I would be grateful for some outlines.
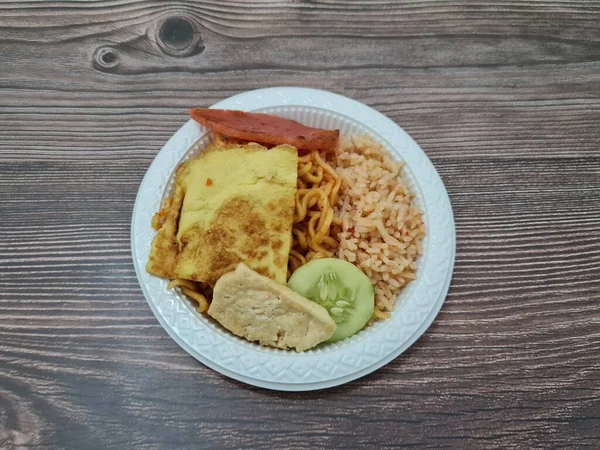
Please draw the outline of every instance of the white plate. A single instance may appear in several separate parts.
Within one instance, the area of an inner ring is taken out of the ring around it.
[[[424,241],[424,255],[419,259],[417,277],[399,296],[396,309],[389,320],[380,322],[341,342],[301,353],[265,348],[236,337],[195,311],[190,303],[174,291],[165,289],[168,281],[148,274],[145,269],[154,233],[150,221],[171,186],[174,170],[179,163],[200,151],[209,139],[208,131],[191,119],[170,139],[158,154],[145,175],[139,190],[132,217],[132,251],[135,268],[144,295],[160,323],[172,338],[190,354],[209,367],[227,376],[249,384],[276,390],[297,391],[320,389],[342,384],[365,375],[383,366],[399,355],[418,339],[430,325],[440,309],[448,291],[455,258],[455,231],[450,201],[439,175],[423,151],[399,126],[378,112],[354,100],[325,91],[301,88],[269,88],[239,94],[215,104],[215,108],[266,112],[294,119],[312,127],[339,128],[343,134],[369,133],[380,142],[398,159],[406,161],[405,175],[411,183],[424,214],[427,235]]]

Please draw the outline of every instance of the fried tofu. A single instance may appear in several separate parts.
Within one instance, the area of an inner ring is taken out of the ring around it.
[[[165,219],[153,242],[147,267],[149,273],[168,278],[182,278],[214,285],[223,274],[233,271],[241,261],[257,272],[283,284],[287,277],[287,264],[291,243],[296,187],[298,158],[296,149],[286,144],[269,149],[257,144],[221,146],[204,152],[200,157],[181,164],[176,173],[174,191],[171,204],[159,214]]]
[[[293,349],[303,351],[329,339],[335,331],[336,325],[324,307],[303,297],[290,289],[255,272],[243,264],[239,264],[235,271],[222,276],[215,285],[213,299],[208,311],[209,315],[234,334],[250,341],[256,341],[262,345],[285,349]]]

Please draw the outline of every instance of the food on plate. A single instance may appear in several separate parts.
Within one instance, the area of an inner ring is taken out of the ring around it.
[[[393,160],[390,154],[368,135],[342,138],[332,165],[344,180],[336,207],[336,215],[344,222],[338,237],[340,243],[336,256],[354,264],[366,274],[375,286],[376,298],[375,318],[387,318],[393,309],[398,295],[405,285],[416,278],[417,258],[422,252],[422,240],[425,235],[425,226],[420,209],[416,203],[414,194],[402,176],[404,164]]]
[[[159,217],[165,218],[153,242],[147,268],[148,272],[162,277],[192,280],[212,286],[224,274],[234,270],[238,263],[242,261],[256,271],[281,283],[286,281],[288,256],[290,251],[297,173],[297,150],[287,144],[270,149],[255,144],[215,147],[202,153],[200,157],[181,164],[176,173],[173,200],[167,203],[166,211],[159,212]]]
[[[179,278],[173,280],[167,285],[167,289],[179,288],[185,295],[198,303],[197,311],[202,313],[207,311],[209,304],[207,299],[205,293],[201,292],[203,290],[206,292],[208,288],[201,289],[203,288],[197,284],[199,283],[193,281]]]
[[[334,208],[338,200],[338,194],[342,184],[342,179],[337,173],[323,158],[317,150],[312,152],[298,159],[298,174],[292,244],[289,261],[290,273],[313,259],[332,257],[340,244],[337,235],[343,222],[335,215]]]
[[[284,349],[293,349],[303,351],[331,338],[336,328],[336,324],[324,307],[303,297],[287,287],[257,273],[241,262],[235,270],[222,276],[215,285],[212,301],[208,310],[208,314],[233,333],[250,341],[257,341],[262,345]]]
[[[374,312],[374,291],[372,283],[364,273],[351,263],[337,258],[326,258],[314,260],[296,270],[288,282],[289,288],[324,307],[336,324],[336,330],[328,342],[336,342],[351,336],[362,329],[372,317]]]
[[[403,175],[404,163],[396,162],[384,148],[370,136],[339,136],[339,131],[310,128],[290,120],[264,114],[194,108],[191,117],[212,130],[211,144],[198,156],[178,166],[170,194],[152,220],[152,226],[157,230],[147,266],[147,272],[171,279],[168,288],[176,288],[198,304],[197,310],[212,317],[233,333],[262,345],[302,351],[324,342],[338,342],[360,331],[371,322],[388,318],[402,289],[417,277],[417,263],[426,229],[415,196]]]
[[[226,136],[248,141],[274,145],[289,144],[300,150],[314,150],[327,151],[332,150],[337,146],[339,135],[339,130],[325,130],[308,127],[292,120],[270,115],[258,113],[249,113],[241,111],[198,108],[194,108],[189,111],[192,119],[212,130]]]

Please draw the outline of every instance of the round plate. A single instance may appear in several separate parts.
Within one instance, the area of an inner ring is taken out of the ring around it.
[[[348,339],[301,353],[267,348],[248,342],[233,335],[208,318],[196,312],[189,302],[176,291],[166,289],[167,280],[147,274],[145,267],[155,233],[151,227],[152,217],[171,188],[175,169],[180,163],[201,151],[210,139],[209,131],[190,120],[166,143],[149,168],[141,184],[133,211],[131,240],[134,265],[144,295],[160,323],[171,337],[190,354],[209,367],[227,376],[249,384],[276,390],[299,391],[327,388],[359,378],[379,368],[398,356],[419,338],[431,324],[441,307],[448,291],[455,258],[455,231],[450,201],[439,175],[423,151],[402,129],[384,115],[354,100],[325,91],[301,88],[269,88],[239,94],[215,104],[215,108],[265,112],[291,118],[313,127],[339,128],[342,134],[370,134],[398,159],[406,162],[404,175],[416,194],[416,200],[424,213],[426,236],[423,243],[424,254],[418,259],[417,278],[404,289],[398,299],[396,309],[389,320],[376,323]]]

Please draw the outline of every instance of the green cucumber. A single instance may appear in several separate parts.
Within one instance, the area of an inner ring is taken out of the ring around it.
[[[360,331],[372,317],[374,309],[374,291],[372,283],[362,271],[352,264],[344,260],[332,258],[314,260],[299,268],[294,272],[288,283],[288,287],[303,296],[325,307],[331,317],[336,323],[336,331],[327,342],[333,343],[346,338]]]

